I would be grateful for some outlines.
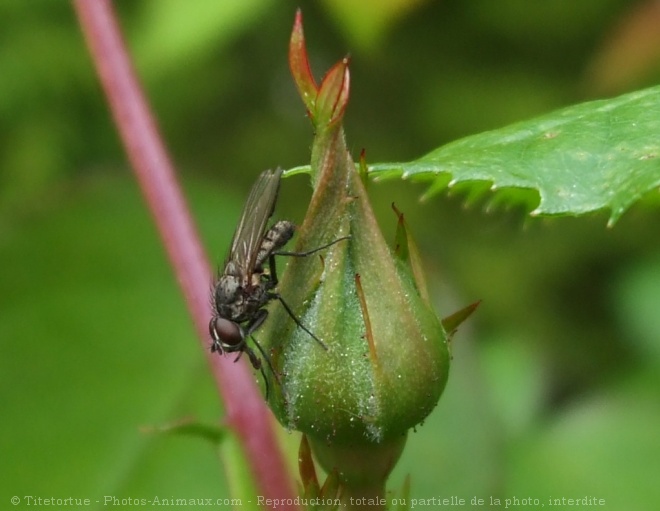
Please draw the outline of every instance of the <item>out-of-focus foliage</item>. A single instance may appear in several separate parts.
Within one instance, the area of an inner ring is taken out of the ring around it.
[[[0,424],[0,502],[22,496],[143,497],[228,497],[227,482],[212,450],[201,440],[141,433],[140,426],[164,424],[192,414],[208,422],[222,415],[196,339],[145,208],[141,204],[68,2],[32,1],[0,4],[0,323],[0,401],[4,417]],[[603,214],[577,219],[529,219],[519,209],[486,211],[484,195],[462,196],[459,187],[420,206],[421,185],[391,182],[369,186],[382,224],[394,239],[396,220],[389,207],[392,201],[402,210],[424,256],[432,297],[441,316],[482,298],[478,313],[453,337],[454,359],[446,393],[430,419],[412,436],[390,486],[399,488],[407,471],[412,475],[410,498],[456,495],[547,498],[589,494],[606,500],[608,510],[652,510],[660,499],[656,478],[660,465],[654,434],[660,415],[660,331],[655,304],[659,303],[660,243],[657,234],[659,211],[645,202],[636,205],[610,230]],[[644,69],[600,88],[593,64],[615,43],[622,23],[651,0],[566,0],[532,3],[519,0],[421,2],[389,19],[377,36],[359,37],[360,23],[330,2],[303,5],[313,68],[323,70],[345,53],[351,53],[352,95],[346,117],[347,140],[356,157],[364,146],[368,162],[412,160],[449,141],[598,97],[595,90],[614,95],[657,84],[660,62],[646,57]],[[118,1],[120,20],[213,259],[221,263],[248,186],[262,169],[279,165],[286,168],[308,163],[311,132],[287,69],[286,52],[296,2],[256,1],[229,8],[230,2]],[[304,177],[284,181],[277,214],[300,222],[309,195]]]
[[[589,85],[594,90],[607,94],[648,83],[649,78],[658,76],[658,63],[660,59],[660,32],[657,28],[660,24],[660,4],[652,0],[636,2],[627,10],[618,16],[613,28],[598,49],[592,59],[586,74]]]

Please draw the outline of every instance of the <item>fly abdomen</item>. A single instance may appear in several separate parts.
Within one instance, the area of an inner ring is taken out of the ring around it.
[[[284,220],[280,220],[267,230],[263,238],[261,245],[257,254],[255,268],[262,268],[264,264],[271,254],[279,250],[294,236],[295,226],[292,222]]]

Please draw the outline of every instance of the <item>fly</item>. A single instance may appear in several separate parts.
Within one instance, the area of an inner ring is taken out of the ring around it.
[[[216,283],[212,294],[213,316],[210,321],[209,329],[212,340],[211,351],[221,354],[239,352],[236,362],[243,353],[247,354],[253,367],[260,370],[266,386],[266,400],[268,396],[268,383],[261,360],[246,341],[250,336],[260,354],[266,361],[276,379],[277,377],[269,357],[252,335],[266,320],[268,312],[264,307],[272,300],[277,299],[297,325],[310,335],[322,348],[327,350],[327,346],[302,324],[282,297],[275,289],[278,283],[275,260],[275,255],[307,256],[325,248],[345,238],[340,238],[330,243],[307,252],[278,252],[294,235],[295,226],[291,221],[279,220],[266,230],[267,222],[273,213],[277,198],[282,169],[262,171],[250,192],[233,238],[223,271]],[[268,271],[263,267],[268,263]]]

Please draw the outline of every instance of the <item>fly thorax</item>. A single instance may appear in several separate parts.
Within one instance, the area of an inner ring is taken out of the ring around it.
[[[216,286],[215,293],[215,303],[218,310],[220,313],[222,307],[232,304],[242,297],[241,287],[239,278],[233,275],[226,275],[226,274],[221,277]]]

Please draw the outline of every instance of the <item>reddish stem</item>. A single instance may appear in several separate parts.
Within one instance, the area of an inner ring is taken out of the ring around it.
[[[251,466],[260,495],[273,499],[293,499],[293,485],[275,435],[271,416],[246,365],[234,364],[233,360],[211,354],[208,324],[210,315],[209,298],[211,275],[210,267],[175,175],[173,166],[167,154],[129,58],[109,0],[74,0],[74,5],[119,132],[132,166],[155,221],[191,314],[203,349],[211,366],[219,391],[224,401],[228,424],[239,437]]]

